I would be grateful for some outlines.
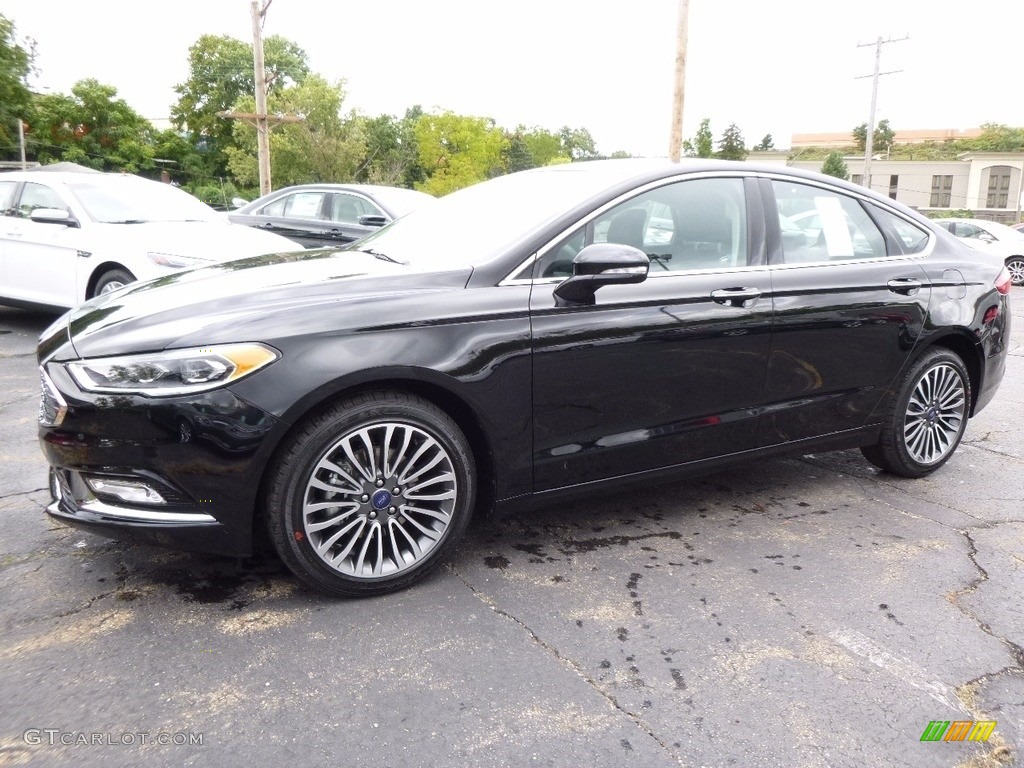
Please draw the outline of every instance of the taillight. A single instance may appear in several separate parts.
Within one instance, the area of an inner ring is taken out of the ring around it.
[[[997,277],[995,283],[995,287],[998,293],[1004,295],[1008,295],[1010,292],[1012,284],[1011,276],[1007,268],[1004,266]]]

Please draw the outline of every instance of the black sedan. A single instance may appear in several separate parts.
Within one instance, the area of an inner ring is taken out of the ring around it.
[[[357,240],[419,207],[434,202],[436,198],[425,193],[402,188],[375,185],[309,184],[289,187],[270,193],[227,214],[230,222],[268,230],[284,236],[305,247],[336,246]]]
[[[571,164],[512,174],[451,194],[349,246],[236,260],[127,287],[72,310],[43,334],[38,348],[42,386],[40,439],[52,469],[52,517],[96,532],[199,551],[243,556],[263,529],[294,574],[318,589],[343,596],[381,593],[410,585],[444,558],[474,513],[501,513],[618,483],[648,483],[759,457],[855,447],[884,471],[921,478],[951,458],[971,417],[990,402],[1003,376],[1009,333],[1009,277],[999,258],[966,253],[960,241],[907,208],[862,187],[790,168],[739,163],[628,160]],[[810,212],[819,218],[811,230],[793,226]]]

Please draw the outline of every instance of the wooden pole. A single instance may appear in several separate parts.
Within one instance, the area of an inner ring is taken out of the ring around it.
[[[677,43],[673,100],[673,111],[669,151],[669,157],[674,162],[680,161],[683,139],[682,134],[687,41],[688,29],[688,0],[679,0]]]

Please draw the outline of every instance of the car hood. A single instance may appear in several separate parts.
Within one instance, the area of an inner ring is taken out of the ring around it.
[[[39,358],[62,360],[125,354],[177,347],[256,340],[271,342],[275,336],[296,332],[314,333],[328,330],[314,325],[328,323],[340,328],[367,314],[369,306],[387,305],[389,313],[401,296],[465,288],[472,269],[425,273],[357,251],[337,251],[322,249],[252,257],[166,275],[149,281],[133,283],[117,291],[96,298],[67,313],[41,340]]]
[[[156,221],[133,224],[99,224],[104,237],[132,250],[140,252],[156,252],[204,259],[213,262],[277,252],[292,251],[297,248],[295,242],[277,234],[231,223],[226,220],[206,221]]]

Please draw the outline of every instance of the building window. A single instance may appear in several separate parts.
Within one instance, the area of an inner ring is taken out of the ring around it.
[[[951,203],[952,175],[933,175],[932,180],[930,203],[930,207],[935,208],[947,208],[951,207]]]
[[[852,174],[851,179],[851,183],[858,185],[863,185],[863,174]]]
[[[889,188],[889,197],[894,200],[898,199],[897,198],[897,193],[899,176],[894,174],[890,175]]]
[[[1008,204],[1010,184],[1010,173],[1011,169],[1007,167],[997,167],[990,170],[988,189],[986,204],[986,208],[1007,208]]]

